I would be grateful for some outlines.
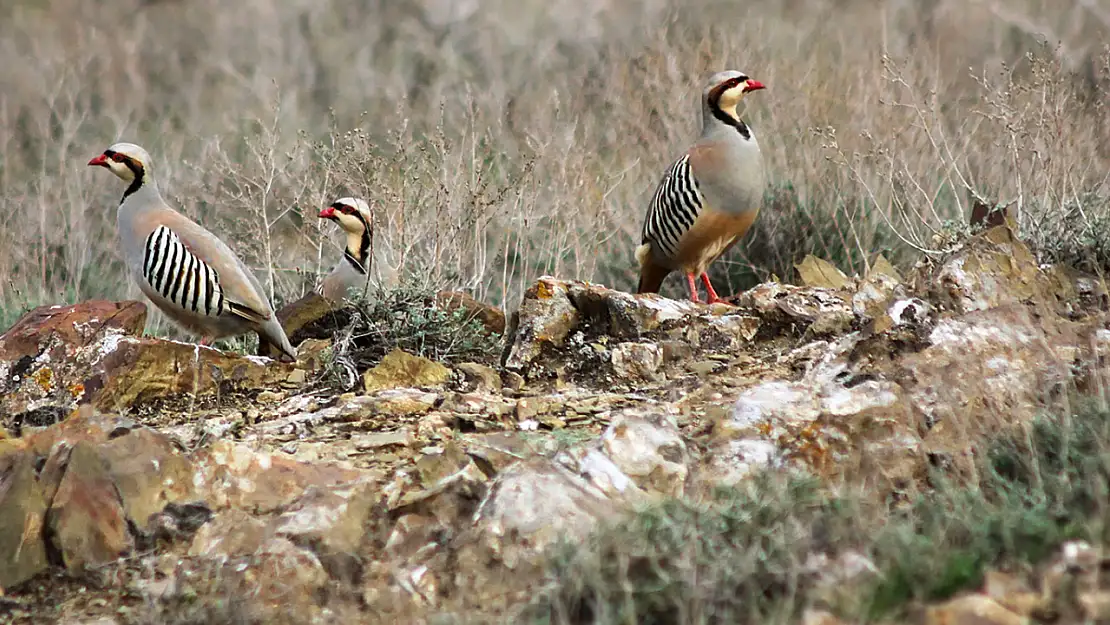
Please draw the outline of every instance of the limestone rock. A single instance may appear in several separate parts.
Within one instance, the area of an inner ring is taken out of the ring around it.
[[[702,469],[699,473],[699,481],[713,485],[734,486],[759,471],[776,465],[781,462],[782,451],[775,443],[766,440],[741,438],[716,442],[703,459]]]
[[[112,439],[99,446],[99,452],[105,463],[109,474],[122,499],[127,518],[138,527],[144,527],[152,515],[161,512],[167,504],[195,500],[192,465],[180,450],[164,436],[150,429],[142,428]]]
[[[253,451],[245,446],[220,439],[194,455],[193,460],[196,473],[194,480],[198,495],[202,496],[217,511],[232,507],[257,513],[270,512],[292,503],[311,487],[326,489],[350,482],[362,476],[360,471],[323,463],[303,463],[270,453]]]
[[[683,494],[688,471],[689,460],[686,445],[673,420],[662,414],[639,415],[626,411],[612,416],[609,426],[599,439],[600,448],[624,474],[631,478],[642,489],[670,496],[679,496]]]
[[[196,622],[237,622],[288,625],[317,622],[322,618],[319,601],[329,577],[323,566],[312,552],[299,548],[286,539],[275,537],[264,542],[253,554],[234,557],[204,556],[176,561],[169,570],[157,593],[151,592],[156,598],[155,608],[161,612],[159,620],[164,621],[171,617]]]
[[[508,568],[535,563],[540,554],[562,536],[582,540],[602,519],[609,518],[617,511],[602,493],[558,464],[542,459],[535,459],[514,464],[498,476],[475,516],[483,545]]]
[[[32,577],[47,567],[46,547],[43,534],[47,504],[36,478],[31,454],[24,452],[0,454],[0,589],[18,584]]]
[[[613,348],[610,355],[613,368],[615,373],[622,378],[652,380],[656,378],[657,374],[663,363],[663,353],[659,346],[653,343],[623,342]]]
[[[927,609],[924,621],[927,625],[1029,625],[1032,621],[1006,609],[993,600],[983,595],[968,595],[950,600],[942,604]]]
[[[488,366],[477,363],[462,363],[454,367],[463,377],[467,390],[476,391],[489,391],[498,392],[502,390],[503,384],[501,377],[494,369]]]
[[[59,405],[66,413],[87,395],[81,374],[73,375],[69,364],[85,352],[87,346],[115,340],[121,336],[141,336],[146,320],[146,306],[138,301],[111,302],[100,299],[69,306],[42,306],[28,311],[0,337],[0,420],[42,406]]]
[[[65,566],[71,570],[80,570],[83,566],[105,564],[127,553],[134,547],[122,502],[102,459],[90,443],[79,442],[69,451],[64,473],[47,515],[47,521],[54,543],[61,553]],[[65,453],[65,449],[59,449],[58,453]]]
[[[205,393],[234,386],[254,388],[286,379],[292,370],[292,365],[220,352],[210,348],[167,340],[140,337],[147,309],[140,303],[95,301],[66,307],[38,308],[28,313],[0,339],[0,417],[49,409],[65,414],[81,403],[90,403],[100,408],[128,408],[145,401],[181,393]]]
[[[275,519],[275,534],[288,539],[295,544],[313,551],[333,577],[353,579],[362,567],[356,556],[367,533],[365,526],[378,499],[377,485],[373,482],[363,481],[325,489],[313,488]]]
[[[997,226],[975,236],[949,258],[934,272],[925,272],[918,279],[922,284],[918,292],[928,292],[941,306],[960,313],[968,313],[1035,299],[1043,303],[1055,302],[1049,279],[1040,269],[1034,256],[1025,244],[1016,238],[1012,230],[1006,226]]]
[[[1041,410],[1041,400],[1048,389],[1068,378],[1072,360],[1064,357],[1066,345],[1082,345],[1078,327],[1068,322],[1054,323],[1047,319],[1033,317],[1024,305],[1012,304],[939,321],[929,334],[929,348],[903,356],[901,364],[912,378],[909,390],[911,400],[924,416],[931,440],[941,447],[954,445],[962,449],[969,432],[990,432],[1007,423],[1026,422]],[[980,416],[969,419],[970,412]]]
[[[399,349],[394,349],[385,356],[379,364],[365,372],[363,378],[364,390],[368,393],[380,390],[402,387],[421,388],[437,387],[445,384],[450,379],[450,369],[429,359],[413,355]]]
[[[578,312],[569,298],[568,287],[565,283],[546,276],[539,279],[525,294],[519,309],[513,316],[513,322],[509,324],[510,341],[503,365],[508,369],[525,370],[539,356],[545,345],[559,346],[578,322]]]
[[[775,325],[796,325],[799,330],[806,329],[816,335],[836,334],[848,330],[855,320],[851,304],[844,295],[833,289],[813,287],[802,287],[777,283],[763,283],[737,296],[735,300],[739,306],[755,310],[765,322]]]
[[[193,537],[187,553],[192,557],[225,558],[249,555],[260,551],[275,534],[275,528],[264,520],[239,509],[228,509],[216,515],[212,521],[202,526]]]

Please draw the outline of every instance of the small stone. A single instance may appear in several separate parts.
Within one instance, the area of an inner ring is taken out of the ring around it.
[[[195,499],[192,465],[176,446],[165,436],[153,430],[142,428],[110,440],[99,447],[100,454],[121,497],[128,519],[138,527],[145,526],[150,516],[163,510],[167,504]]]
[[[3,588],[14,586],[32,577],[47,567],[46,547],[43,534],[47,505],[35,473],[33,456],[29,453],[16,452],[0,455],[0,597]]]
[[[657,414],[642,416],[632,413],[619,413],[611,418],[610,424],[599,440],[600,447],[619,469],[644,489],[672,496],[680,496],[683,492],[688,470],[688,455],[686,445],[676,427],[665,415]]]
[[[687,364],[687,368],[690,372],[701,376],[705,376],[714,373],[722,366],[720,362],[712,360],[702,360]]]
[[[290,372],[286,378],[286,382],[293,385],[300,386],[306,382],[307,378],[307,372],[303,369],[295,369]]]
[[[929,607],[926,611],[925,625],[1028,625],[1029,621],[1024,617],[1008,610],[992,599],[984,595],[969,595],[950,600],[938,606]]]
[[[690,358],[694,355],[694,349],[689,342],[680,340],[666,340],[658,342],[662,352],[663,363],[668,363],[680,361]]]
[[[488,391],[499,392],[502,388],[503,384],[501,376],[492,368],[478,363],[461,363],[455,367],[462,375],[470,390]]]
[[[514,391],[519,391],[524,387],[525,381],[523,377],[519,373],[505,370],[507,371],[502,371],[500,375],[503,388]]]
[[[384,357],[378,365],[366,371],[363,377],[365,392],[369,393],[380,390],[402,387],[421,388],[440,387],[450,379],[450,370],[443,365],[422,357],[416,356],[399,349],[395,349]]]
[[[611,361],[615,373],[622,378],[650,380],[654,379],[663,362],[662,348],[653,343],[625,342],[617,345],[611,350]]]
[[[79,441],[73,447],[65,464],[65,470],[47,516],[47,522],[53,537],[54,546],[60,551],[66,568],[72,571],[80,570],[86,565],[99,565],[113,561],[129,552],[133,545],[123,505],[116,487],[105,468],[105,462],[90,443]],[[56,453],[66,453],[63,448]]]
[[[360,451],[372,450],[395,445],[406,446],[411,445],[414,441],[411,431],[407,429],[401,429],[388,432],[378,432],[363,434],[357,434],[351,437],[351,441],[356,449]]]
[[[435,393],[426,392],[410,388],[397,388],[378,392],[372,397],[373,401],[370,406],[374,414],[390,416],[411,416],[426,413],[435,406],[439,398]]]
[[[279,403],[285,400],[285,393],[281,391],[263,391],[254,399],[261,404],[274,404]]]

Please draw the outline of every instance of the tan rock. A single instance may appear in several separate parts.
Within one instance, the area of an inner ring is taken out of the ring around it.
[[[363,373],[364,391],[369,393],[385,389],[398,388],[427,388],[443,386],[450,379],[450,370],[443,365],[422,357],[416,356],[399,349],[394,349],[385,356],[379,364]]]
[[[142,303],[93,301],[66,307],[41,307],[28,313],[0,339],[0,385],[14,383],[13,388],[0,388],[0,412],[16,414],[48,405],[64,413],[76,407],[78,403],[91,403],[100,408],[130,408],[141,402],[170,395],[195,392],[206,393],[228,385],[254,387],[286,379],[292,368],[288,365],[223,353],[213,349],[173,341],[140,337],[147,312]]]
[[[371,414],[399,417],[404,416],[414,416],[426,413],[434,407],[440,398],[436,393],[422,391],[414,388],[396,388],[377,392],[373,397],[369,406]]]
[[[229,558],[219,555],[178,560],[157,598],[158,621],[165,622],[171,618],[194,622],[222,622],[273,623],[277,625],[296,625],[322,621],[320,600],[329,577],[314,553],[295,546],[286,539],[275,537],[269,539],[250,555]]]
[[[526,291],[518,311],[513,314],[514,323],[508,325],[510,345],[504,360],[505,368],[524,372],[540,354],[545,345],[560,346],[569,333],[578,324],[578,312],[570,300],[566,283],[544,276]]]
[[[377,484],[366,481],[323,489],[312,488],[274,520],[274,529],[277,535],[288,539],[302,548],[311,549],[332,577],[354,581],[361,569],[357,556],[361,545],[368,535],[367,526],[373,507],[377,504],[379,496]]]
[[[85,376],[88,358],[88,346],[114,340],[120,337],[141,335],[146,319],[146,306],[136,301],[113,302],[94,300],[69,306],[42,306],[27,312],[0,337],[0,414],[16,415],[43,406],[59,406],[64,413],[86,398]]]
[[[572,472],[545,459],[537,458],[511,466],[498,476],[475,516],[483,546],[509,569],[535,564],[542,553],[562,535],[570,539],[583,539],[603,519],[609,518],[619,510],[611,501]]]
[[[21,583],[47,568],[48,564],[43,532],[47,505],[36,479],[33,456],[28,452],[17,451],[0,455],[0,590]]]
[[[275,531],[271,524],[242,510],[230,509],[218,514],[209,522],[200,527],[191,542],[187,554],[193,557],[203,556],[209,558],[229,557],[249,555],[258,552],[274,536]]]
[[[100,357],[84,382],[87,394],[95,397],[95,405],[103,409],[125,409],[142,402],[177,394],[194,393],[211,393],[228,386],[249,389],[278,385],[292,372],[292,365],[262,358],[241,356],[197,345],[150,338],[122,338],[99,345]]]
[[[140,428],[99,445],[98,451],[106,464],[108,472],[121,497],[127,517],[138,527],[144,527],[151,515],[162,511],[167,504],[193,500],[195,496],[192,465],[179,449],[166,437],[150,429]]]
[[[657,378],[657,374],[663,363],[663,356],[662,349],[654,343],[630,342],[623,342],[613,347],[610,354],[612,366],[615,373],[622,378],[634,380],[653,380]]]
[[[468,390],[475,391],[488,391],[497,392],[501,391],[503,384],[500,374],[491,367],[477,363],[462,363],[454,367],[463,377]]]
[[[968,595],[950,600],[940,605],[927,608],[924,623],[928,625],[1029,625],[1032,621],[1006,609],[992,599],[984,595]]]
[[[923,273],[917,277],[918,292],[927,292],[943,306],[961,313],[968,313],[1031,300],[1055,304],[1049,278],[1040,269],[1035,257],[1024,243],[1020,241],[1007,226],[998,226],[985,231],[973,237],[934,272]]]
[[[650,414],[642,415],[625,411],[612,416],[610,424],[599,440],[600,448],[624,474],[628,476],[642,489],[670,496],[681,496],[684,492],[689,460],[686,445],[673,420],[662,414]]]
[[[219,439],[192,456],[195,472],[194,482],[198,493],[217,511],[234,508],[260,513],[270,512],[294,502],[310,487],[329,488],[358,479],[363,473],[326,463],[306,463],[264,452],[256,452],[246,446]]]
[[[128,553],[133,546],[122,501],[102,458],[91,443],[78,442],[69,450],[64,472],[47,515],[47,522],[55,548],[61,553],[64,564],[70,570],[79,570],[86,565],[96,565],[108,563]],[[67,449],[59,448],[56,453],[67,453]]]

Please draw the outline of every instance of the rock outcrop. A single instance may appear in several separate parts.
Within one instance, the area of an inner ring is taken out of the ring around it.
[[[742,482],[767,468],[796,468],[892,495],[910,487],[940,462],[965,471],[984,435],[1024,425],[1059,398],[1066,384],[1082,388],[1106,378],[1106,297],[1097,280],[1038,265],[1005,226],[986,231],[945,258],[916,267],[905,279],[881,260],[867,276],[850,278],[813,259],[802,265],[803,287],[768,282],[712,307],[544,276],[531,287],[507,324],[501,363],[439,363],[397,349],[365,371],[351,393],[304,385],[307,368],[139,336],[145,312],[140,303],[93,302],[64,308],[34,310],[0,338],[0,410],[14,437],[0,438],[0,587],[12,588],[52,566],[78,570],[116,566],[116,584],[144,598],[157,614],[196,613],[204,597],[236,597],[221,616],[252,622],[310,622],[326,614],[373,614],[388,622],[440,608],[493,617],[526,600],[542,578],[545,553],[561,540],[583,540],[594,529],[642,503]],[[219,392],[246,399],[189,411],[165,398]],[[936,608],[961,615],[997,598],[982,598]],[[156,419],[141,408],[162,401]]]

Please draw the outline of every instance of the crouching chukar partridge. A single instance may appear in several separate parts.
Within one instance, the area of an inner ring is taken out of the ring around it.
[[[695,280],[699,275],[706,288],[709,303],[720,301],[705,272],[707,267],[745,234],[756,218],[763,198],[765,180],[761,153],[754,135],[737,110],[746,93],[765,88],[762,84],[741,72],[729,70],[714,74],[704,88],[701,101],[702,131],[700,139],[672,164],[655,191],[642,231],[642,243],[635,253],[641,268],[637,293],[657,293],[667,275],[677,270],[686,274],[691,300],[699,302]]]
[[[343,257],[323,281],[321,287],[321,295],[334,302],[339,302],[348,297],[361,295],[368,284],[368,272],[370,268],[373,234],[373,217],[368,203],[361,199],[347,197],[337,200],[320,212],[318,217],[331,220],[339,224],[346,234],[346,245]]]
[[[292,360],[296,354],[264,293],[262,286],[252,273],[218,237],[172,208],[163,200],[152,173],[151,157],[142,147],[128,143],[117,143],[89,161],[88,165],[105,167],[118,177],[130,183],[123,195],[117,213],[118,228],[125,261],[132,275],[145,295],[170,318],[184,328],[202,337],[201,344],[251,331],[258,332],[259,338],[276,346]]]

